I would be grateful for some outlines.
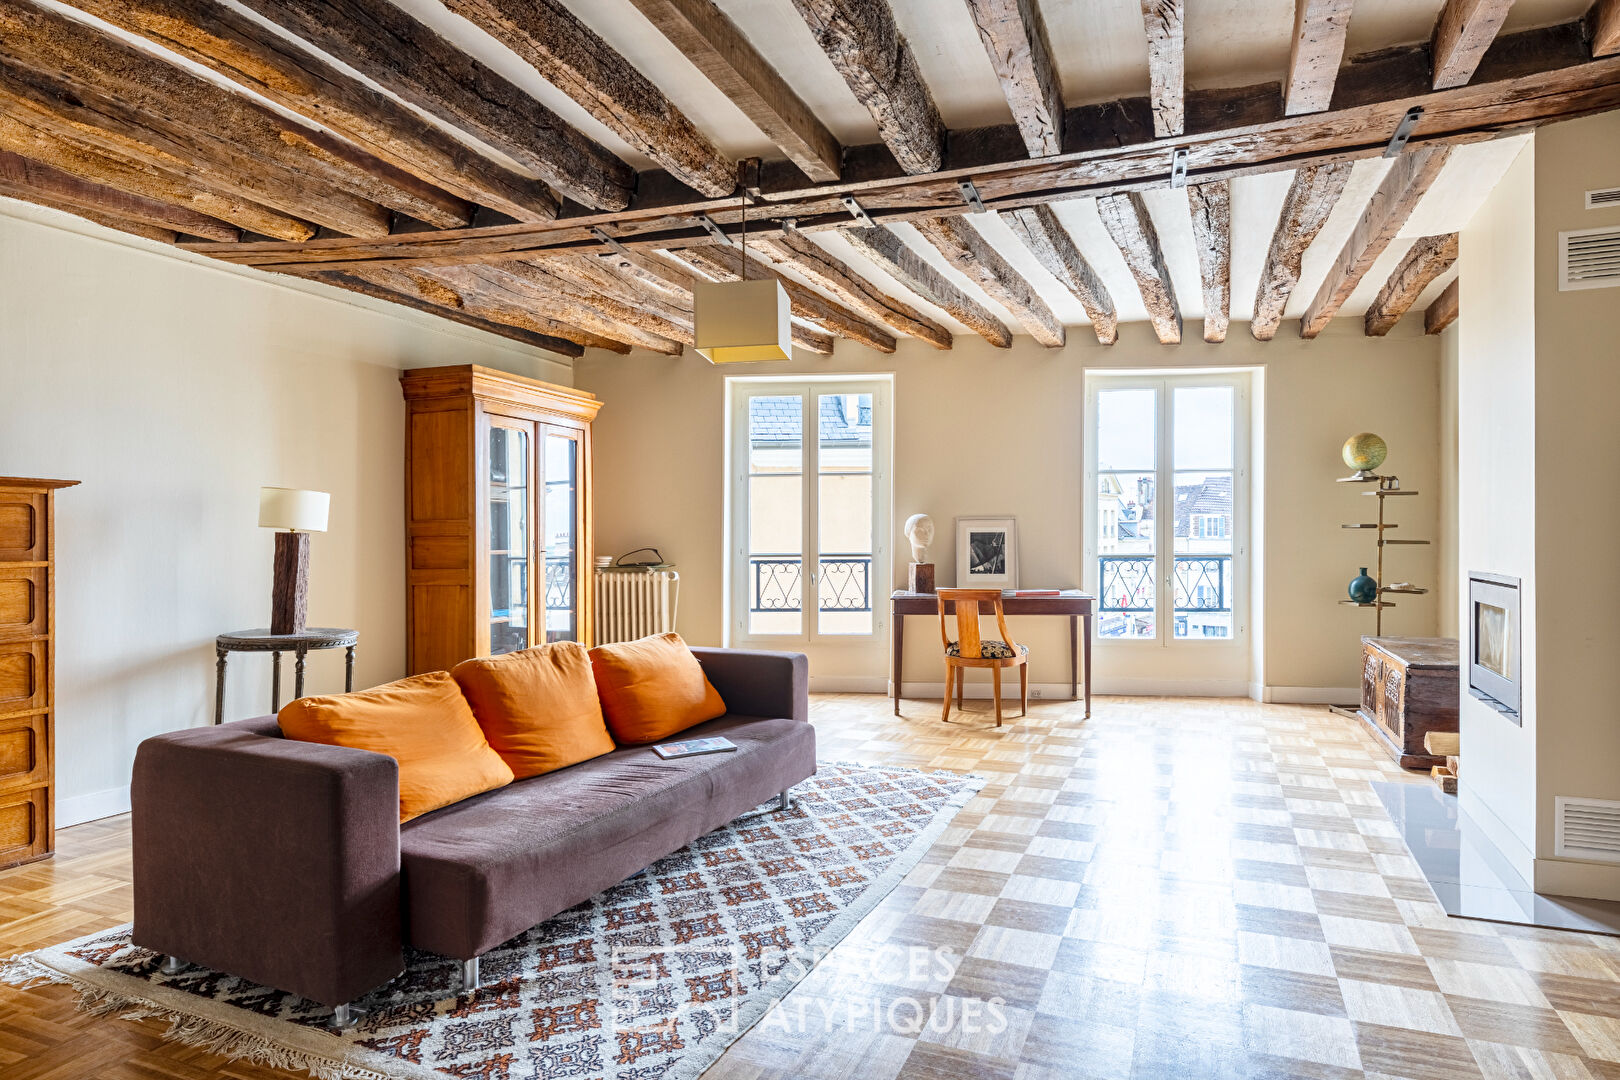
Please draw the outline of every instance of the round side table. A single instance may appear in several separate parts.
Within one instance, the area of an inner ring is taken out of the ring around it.
[[[307,652],[314,650],[341,648],[346,649],[345,692],[352,691],[355,650],[358,640],[358,631],[353,629],[312,627],[299,634],[276,635],[264,628],[220,634],[216,639],[216,699],[215,724],[222,723],[227,657],[230,652],[272,652],[272,712],[279,712],[280,697],[281,654],[288,651],[295,654],[295,699],[303,696]]]

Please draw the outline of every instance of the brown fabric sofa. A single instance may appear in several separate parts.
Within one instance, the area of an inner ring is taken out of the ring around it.
[[[736,752],[665,761],[647,747],[626,747],[589,761],[479,795],[399,825],[397,763],[383,754],[284,739],[273,716],[148,738],[138,749],[132,778],[135,944],[336,1007],[355,1000],[401,972],[405,943],[470,963],[488,949],[618,882],[815,774],[815,736],[808,720],[807,660],[800,654],[698,648],[693,651],[726,703],[729,714],[687,730],[679,738],[725,735],[739,746]]]

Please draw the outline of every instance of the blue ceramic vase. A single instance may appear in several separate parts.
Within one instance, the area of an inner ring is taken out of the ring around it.
[[[1361,567],[1358,576],[1349,581],[1348,590],[1349,599],[1357,603],[1366,604],[1376,601],[1378,593],[1378,583],[1367,574],[1367,567]]]

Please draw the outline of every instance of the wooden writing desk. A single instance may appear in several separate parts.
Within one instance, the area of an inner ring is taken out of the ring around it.
[[[1006,615],[1068,616],[1070,626],[1071,699],[1080,700],[1081,668],[1083,663],[1085,715],[1089,719],[1091,706],[1092,632],[1094,597],[1078,590],[1063,590],[1056,596],[1013,596],[1010,591],[1003,593],[1003,610]],[[908,615],[938,615],[938,597],[934,594],[896,590],[891,595],[892,610],[894,709],[897,716],[903,687],[903,653],[904,617]],[[987,604],[981,604],[981,614],[991,614],[994,610]],[[1080,634],[1080,619],[1084,619],[1084,635]]]

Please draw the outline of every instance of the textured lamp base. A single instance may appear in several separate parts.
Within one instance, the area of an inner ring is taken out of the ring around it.
[[[302,634],[306,628],[310,534],[298,532],[277,532],[275,536],[274,574],[270,630],[273,635]]]

